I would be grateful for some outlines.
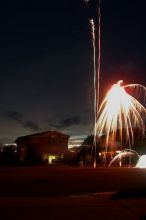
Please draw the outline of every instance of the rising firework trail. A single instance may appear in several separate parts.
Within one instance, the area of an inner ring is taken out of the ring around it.
[[[101,6],[100,8],[101,1],[99,0],[98,13],[98,57],[97,72],[97,80],[98,78],[97,87],[97,113],[99,108],[100,90],[99,92],[100,88],[100,75],[101,59]]]
[[[94,169],[96,166],[96,142],[97,130],[96,126],[97,118],[97,90],[96,85],[97,87],[96,70],[97,72],[96,67],[96,47],[95,40],[96,42],[95,31],[95,24],[93,19],[90,20],[91,29],[92,37],[93,50],[93,54],[94,70],[94,141],[93,143],[95,156],[94,163]]]
[[[146,89],[144,86],[137,84],[133,84],[122,86],[122,80],[112,86],[110,90],[108,92],[100,106],[98,114],[98,119],[96,127],[98,136],[105,136],[105,142],[106,152],[110,144],[111,140],[113,142],[117,140],[118,139],[119,140],[121,145],[127,146],[130,148],[134,142],[134,128],[138,129],[141,133],[143,136],[145,133],[145,125],[144,120],[146,117],[146,109],[138,100],[138,98],[143,97],[145,102],[146,93]],[[135,97],[134,97],[126,92],[126,88],[127,89],[133,92],[134,92]]]
[[[101,49],[101,18],[100,7],[101,1],[99,1],[98,10],[97,12],[98,16],[98,54],[97,69],[96,66],[96,40],[95,27],[95,23],[93,19],[90,19],[91,28],[92,34],[93,52],[94,71],[94,141],[93,145],[94,149],[94,169],[96,166],[96,150],[97,134],[97,130],[96,126],[97,122],[97,118],[99,106],[99,96],[100,74],[100,69]],[[90,0],[85,0],[86,5]]]
[[[98,22],[98,54],[97,69],[96,66],[96,38],[95,27],[95,23],[93,19],[90,19],[91,30],[92,34],[93,54],[94,70],[94,140],[93,144],[94,150],[94,169],[96,166],[96,150],[97,134],[97,130],[96,126],[97,122],[97,118],[99,106],[99,102],[100,94],[99,96],[100,82],[100,76],[101,52],[101,11],[100,7],[101,3],[101,0],[99,0],[98,7],[97,6]],[[90,0],[85,0],[86,5],[88,4]]]
[[[94,100],[95,116],[94,137],[95,154],[94,163],[94,168],[96,168],[96,150],[97,134],[97,126],[96,128],[98,113],[99,107],[100,91],[99,92],[100,88],[100,75],[101,59],[101,6],[100,8],[101,1],[99,0],[99,4],[97,9],[98,11],[97,10],[98,16],[98,54],[97,71],[96,68],[96,62],[94,59],[94,66],[95,64],[94,70],[95,74],[94,75],[94,92],[95,96]],[[94,51],[95,55],[96,57],[96,51]]]

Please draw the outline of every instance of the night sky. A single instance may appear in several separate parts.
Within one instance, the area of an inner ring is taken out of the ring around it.
[[[54,0],[50,1],[42,0],[16,1],[3,1],[0,5],[0,101],[0,142],[5,143],[12,143],[17,137],[37,132],[46,131],[51,129],[60,131],[68,134],[72,137],[81,137],[92,133],[94,122],[94,118],[93,103],[94,99],[93,92],[93,53],[90,24],[89,19],[94,17],[96,24],[96,28],[98,28],[97,15],[97,2],[92,0],[86,5],[83,0],[66,0],[58,1]],[[124,84],[135,83],[146,84],[146,0],[102,0],[101,7],[101,62],[100,85],[100,102],[111,85],[121,79],[124,79]]]

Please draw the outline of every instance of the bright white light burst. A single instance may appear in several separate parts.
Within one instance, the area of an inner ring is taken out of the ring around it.
[[[139,159],[136,165],[137,168],[146,168],[146,155],[142,155]]]
[[[142,134],[144,134],[145,130],[144,118],[146,118],[146,110],[144,106],[135,98],[126,92],[125,88],[127,88],[134,92],[134,93],[137,98],[142,97],[146,98],[146,89],[144,86],[137,84],[132,84],[124,86],[122,86],[123,81],[121,80],[114,84],[108,92],[101,105],[99,109],[98,115],[97,126],[96,124],[98,138],[104,134],[106,138],[105,142],[105,146],[108,146],[109,142],[109,138],[113,140],[117,139],[117,135],[118,135],[118,139],[122,144],[124,141],[124,144],[130,146],[132,145],[134,140],[133,131],[134,128],[137,128],[141,130]]]

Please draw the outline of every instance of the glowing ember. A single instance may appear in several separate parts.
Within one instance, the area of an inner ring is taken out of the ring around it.
[[[130,146],[132,145],[134,140],[133,131],[134,128],[137,128],[141,130],[142,134],[144,134],[145,130],[144,118],[146,117],[146,110],[144,106],[135,98],[129,94],[125,91],[125,88],[129,88],[133,89],[136,93],[134,94],[140,97],[146,96],[146,88],[143,86],[138,84],[134,84],[123,86],[122,85],[122,80],[118,82],[116,83],[118,84],[114,84],[108,92],[101,105],[99,109],[98,116],[97,124],[96,125],[97,131],[97,135],[100,136],[105,135],[106,139],[105,142],[105,146],[107,147],[109,143],[109,138],[113,140],[116,140],[117,134],[118,131],[118,138],[121,144],[125,143],[123,144]]]
[[[136,165],[137,168],[146,168],[146,155],[142,155],[142,157],[141,155]]]

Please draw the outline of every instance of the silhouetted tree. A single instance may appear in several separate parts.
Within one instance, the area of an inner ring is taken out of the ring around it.
[[[94,145],[93,147],[94,141],[94,135],[90,135],[86,137],[80,147],[80,151],[79,156],[80,160],[82,160],[84,165],[91,165],[93,164],[94,156],[95,155],[94,152],[95,152],[94,149]],[[98,164],[99,162],[99,143],[97,140],[96,147],[96,158]]]

